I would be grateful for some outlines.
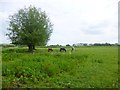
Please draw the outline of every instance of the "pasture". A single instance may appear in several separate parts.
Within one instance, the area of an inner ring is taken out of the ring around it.
[[[76,47],[74,52],[70,52],[71,48],[66,48],[68,52],[59,52],[59,48],[53,48],[53,52],[48,52],[47,48],[37,48],[37,49],[34,54],[32,53],[27,52],[27,48],[3,48],[2,51],[2,87],[5,88],[117,88],[119,83],[118,82],[118,47],[116,46],[94,46],[90,47]]]

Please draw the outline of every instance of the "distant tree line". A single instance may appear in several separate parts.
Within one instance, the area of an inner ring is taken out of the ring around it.
[[[84,43],[76,43],[78,44],[69,45],[71,44],[66,44],[65,46],[69,47],[72,46],[76,47],[77,46],[120,46],[120,44],[118,43],[111,44],[109,43],[96,43],[92,44]],[[59,47],[64,46],[62,45],[56,44],[58,45],[49,45],[49,47]]]
[[[84,43],[76,43],[78,44],[73,44],[73,46],[120,46],[120,44],[118,43],[111,44],[109,43],[96,43],[92,44]]]
[[[96,43],[92,44],[84,43],[76,43],[78,44],[69,45],[71,44],[67,44],[64,46],[68,47],[75,46],[73,47],[82,46],[120,46],[120,44],[118,43],[111,44],[109,43]],[[25,47],[25,45],[21,45],[9,44],[0,44],[0,46],[4,47],[2,48],[11,47],[21,46]],[[63,45],[60,45],[59,44],[55,45],[43,46],[44,47],[54,47],[54,48],[58,47],[62,47]],[[41,45],[40,47],[42,47]]]

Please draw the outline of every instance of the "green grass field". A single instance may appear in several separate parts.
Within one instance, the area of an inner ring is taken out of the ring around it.
[[[2,53],[2,87],[5,88],[47,88],[51,87],[56,88],[117,88],[119,83],[118,82],[118,47],[116,46],[110,46],[104,47],[106,46],[103,46],[99,47],[79,47],[74,49],[76,50],[72,53],[70,53],[70,48],[67,48],[67,52],[63,53],[59,52],[59,48],[53,48],[54,51],[50,53],[51,52],[47,52],[47,48],[37,48],[37,49],[34,54],[27,52],[27,48],[3,48]]]

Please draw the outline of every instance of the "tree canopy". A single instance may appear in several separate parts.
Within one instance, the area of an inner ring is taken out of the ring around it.
[[[27,45],[29,48],[29,50],[33,50],[35,47],[35,45],[39,45],[41,46],[46,45],[48,41],[50,38],[50,36],[53,30],[53,25],[50,21],[49,17],[47,16],[45,11],[41,11],[41,9],[39,8],[34,7],[31,6],[27,8],[21,9],[16,13],[10,16],[9,19],[10,21],[8,30],[10,31],[7,34],[12,42],[14,44]]]

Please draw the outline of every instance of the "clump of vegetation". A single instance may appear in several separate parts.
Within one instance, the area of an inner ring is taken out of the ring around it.
[[[13,44],[0,44],[1,47],[6,48],[11,47],[15,47],[15,45]]]
[[[69,52],[63,53],[59,52],[59,48],[54,48],[54,51],[50,53],[48,51],[47,53],[47,48],[38,48],[33,55],[31,52],[26,52],[26,48],[3,48],[2,59],[2,82],[3,88],[47,88],[51,87],[58,88],[117,88],[118,86],[118,58],[117,47],[90,47],[83,48],[79,47],[74,50],[76,51],[70,54]]]

